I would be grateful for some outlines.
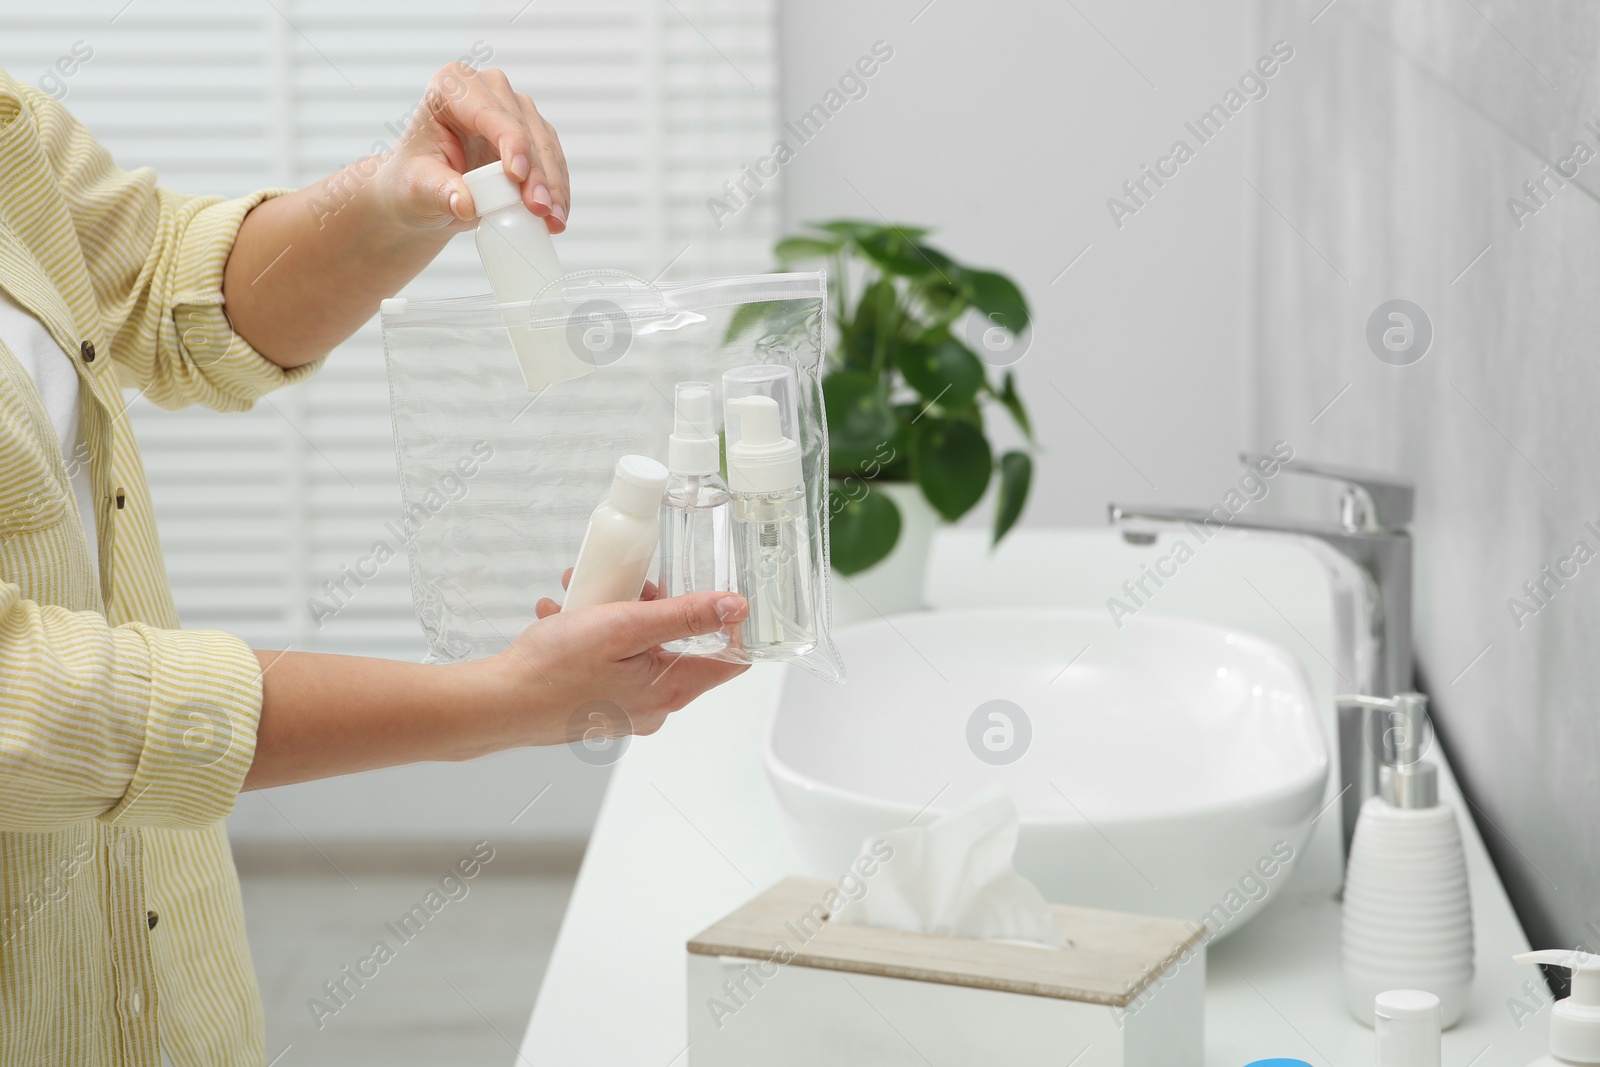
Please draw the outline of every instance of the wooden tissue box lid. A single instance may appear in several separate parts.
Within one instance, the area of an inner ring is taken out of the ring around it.
[[[811,910],[823,911],[823,897],[837,886],[829,880],[794,877],[779,882],[687,942],[691,954],[768,960],[781,952],[793,952],[788,962],[808,967],[972,987],[1124,1007],[1204,937],[1204,927],[1193,922],[1072,906],[1050,905],[1057,926],[1070,945],[1058,950],[968,938],[948,937],[823,922],[818,929]]]

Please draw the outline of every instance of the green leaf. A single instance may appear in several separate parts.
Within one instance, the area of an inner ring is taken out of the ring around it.
[[[907,292],[908,300],[912,310],[925,327],[943,328],[956,319],[968,306],[965,290],[959,283],[961,269],[957,267],[940,274],[930,274],[908,280]]]
[[[797,260],[812,258],[824,258],[835,254],[843,245],[843,240],[826,240],[802,236],[781,239],[774,247],[774,254],[781,263],[788,263]]]
[[[995,516],[993,543],[998,544],[1020,518],[1030,489],[1032,470],[1032,458],[1025,452],[1013,450],[1007,452],[1000,458],[999,467],[1000,478]]]
[[[886,300],[892,302],[895,298],[893,283],[889,278],[881,278],[864,290],[857,304],[855,317],[851,322],[841,325],[841,346],[842,364],[847,369],[868,372],[873,370],[881,312]]]
[[[886,273],[903,277],[948,276],[954,267],[953,262],[940,251],[918,244],[906,231],[895,228],[856,238],[855,243],[865,256]]]
[[[808,228],[834,234],[849,241],[856,241],[881,235],[893,230],[902,233],[907,240],[915,240],[930,232],[926,228],[907,226],[887,226],[879,223],[854,220],[835,220],[822,223],[806,223]]]
[[[902,523],[899,509],[886,493],[871,490],[870,483],[857,480],[831,485],[829,497],[830,521],[830,555],[832,566],[847,576],[858,573],[886,558],[897,543]]]
[[[929,403],[937,402],[943,408],[963,408],[969,405],[986,380],[985,369],[981,361],[957,339],[947,333],[927,339],[901,343],[896,350],[897,363],[907,382]]]
[[[955,521],[972,508],[983,496],[993,469],[992,453],[983,432],[970,422],[924,416],[911,429],[911,465],[915,478],[929,502],[947,521]]]
[[[1027,302],[1014,282],[1004,275],[989,271],[964,270],[964,282],[969,302],[989,321],[1008,330],[1015,335],[1020,335],[1029,324],[1030,318]]]
[[[1030,442],[1034,440],[1030,419],[1016,390],[1015,378],[1012,372],[1007,371],[1004,375],[1002,388],[997,397]]]
[[[881,462],[887,450],[899,436],[899,421],[887,403],[880,377],[868,373],[838,370],[827,375],[822,382],[829,437],[829,470],[843,475],[858,471],[875,460]]]

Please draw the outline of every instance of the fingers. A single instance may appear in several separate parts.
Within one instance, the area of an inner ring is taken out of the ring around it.
[[[715,632],[743,621],[748,616],[748,606],[743,597],[723,592],[707,592],[606,607],[612,609],[610,622],[615,650],[620,657],[632,656],[655,648],[666,642]]]
[[[531,100],[513,91],[504,72],[493,68],[477,71],[455,64],[440,73],[438,80],[451,80],[451,93],[447,93],[438,119],[464,139],[475,136],[488,143],[503,164],[507,173],[522,186],[524,204],[536,215],[546,218],[552,233],[563,230],[569,207],[569,188],[565,159],[554,132],[538,113]]]
[[[536,147],[541,168],[548,180],[548,191],[551,199],[548,226],[552,233],[560,233],[565,229],[570,209],[570,184],[565,156],[554,129],[539,113],[532,99],[520,92],[514,96]],[[531,191],[537,200],[537,189]]]
[[[559,613],[561,608],[553,599],[546,597],[539,600],[536,604],[535,610],[537,619],[542,620]]]
[[[673,656],[663,653],[659,655],[663,662],[653,681],[642,694],[650,706],[667,713],[680,710],[706,692],[736,677],[750,667],[749,663],[730,663],[705,657],[681,655]]]

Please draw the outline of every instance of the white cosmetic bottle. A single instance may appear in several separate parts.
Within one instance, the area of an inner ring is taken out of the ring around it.
[[[1441,1067],[1441,1002],[1437,996],[1429,992],[1411,989],[1387,990],[1376,995],[1371,1009],[1376,1037],[1375,1067]]]
[[[1346,1007],[1357,1020],[1370,1024],[1374,997],[1382,991],[1400,988],[1424,990],[1440,998],[1442,1026],[1447,1029],[1461,1019],[1474,978],[1474,935],[1465,856],[1456,811],[1438,801],[1437,768],[1421,758],[1427,727],[1425,695],[1408,693],[1386,700],[1340,698],[1388,715],[1379,793],[1363,803],[1351,846],[1344,887],[1341,944]]]
[[[731,591],[734,587],[730,525],[730,492],[720,475],[720,444],[717,432],[712,386],[702,382],[679,382],[674,390],[675,428],[668,442],[668,469],[670,473],[661,508],[661,558],[657,586],[664,598],[708,590]],[[663,644],[665,651],[701,655],[719,652],[728,645],[728,633],[721,631]]]
[[[497,303],[504,305],[526,304],[564,273],[546,222],[528,210],[522,201],[520,186],[506,174],[502,163],[498,161],[463,174],[479,217],[474,239]],[[568,343],[566,331],[557,327],[534,330],[529,324],[531,312],[527,307],[501,309],[528,389],[534,391],[581,376],[594,369],[593,363],[575,354]]]
[[[593,511],[563,603],[564,611],[606,603],[637,600],[646,579],[659,537],[659,513],[669,471],[655,460],[643,456],[627,455],[619,459],[607,498]]]
[[[741,630],[742,645],[755,658],[783,657],[802,654],[816,647],[815,609],[812,593],[812,561],[801,450],[797,440],[782,435],[779,403],[771,396],[755,394],[726,398],[729,441],[727,447],[728,483],[732,498],[732,524],[738,590],[749,603],[749,615]],[[724,377],[725,393],[731,388],[729,371]]]
[[[1512,958],[1519,963],[1537,963],[1568,968],[1571,972],[1571,995],[1556,1002],[1552,1009],[1550,1027],[1550,1054],[1532,1062],[1528,1067],[1563,1067],[1600,1064],[1600,956],[1583,952],[1546,950],[1519,954]]]

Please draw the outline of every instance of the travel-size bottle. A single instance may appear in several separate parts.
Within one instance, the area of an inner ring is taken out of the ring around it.
[[[674,395],[675,426],[667,448],[669,476],[660,512],[660,566],[657,587],[664,597],[711,590],[730,591],[733,587],[729,488],[720,475],[720,453],[712,386],[702,382],[679,382]],[[728,645],[728,633],[721,631],[666,643],[662,646],[666,651],[700,655],[719,652]]]
[[[608,495],[593,512],[563,602],[564,612],[597,604],[637,600],[642,590],[659,538],[659,513],[669,471],[658,462],[645,456],[627,455],[619,459]]]
[[[463,174],[479,217],[474,240],[497,302],[503,305],[526,304],[564,273],[545,220],[528,211],[522,200],[520,186],[506,174],[500,160]],[[530,325],[531,309],[525,306],[501,309],[527,387],[531,392],[581,376],[594,369],[594,364],[573,352],[565,330],[556,328],[535,329]]]
[[[787,368],[760,366],[727,372],[724,381],[728,434],[727,459],[738,590],[749,602],[749,616],[741,629],[742,645],[755,658],[801,655],[816,646],[815,604],[812,587],[813,562],[801,449],[797,439],[784,433],[782,399],[793,402],[793,372]],[[793,407],[789,407],[789,423],[793,425]]]

